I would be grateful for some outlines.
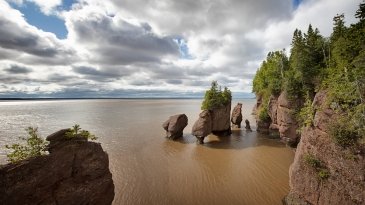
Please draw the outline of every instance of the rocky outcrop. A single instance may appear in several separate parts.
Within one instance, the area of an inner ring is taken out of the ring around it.
[[[279,132],[280,138],[289,144],[295,146],[299,140],[299,135],[297,134],[298,124],[296,120],[294,115],[295,109],[301,106],[301,100],[289,100],[287,96],[286,92],[283,92],[278,96],[271,95],[268,104],[268,114],[270,118],[268,121],[261,121],[257,116],[256,119],[257,127],[257,131],[261,133],[272,134]],[[254,110],[260,109],[261,108],[256,106],[262,106],[262,97],[258,97]]]
[[[163,123],[162,127],[165,129],[166,133],[166,137],[174,140],[179,138],[183,136],[183,131],[185,127],[186,127],[188,123],[188,119],[186,115],[184,114],[176,114],[178,115],[170,116],[168,120]]]
[[[40,156],[32,158],[16,163],[7,164],[0,167],[0,200],[1,204],[64,204],[76,205],[83,204],[107,205],[112,203],[114,196],[114,186],[109,168],[109,161],[108,156],[99,143],[89,142],[86,138],[78,137],[69,139],[65,138],[66,129],[57,132],[46,138],[50,141],[49,148],[49,155]]]
[[[277,119],[277,123],[280,135],[281,138],[290,144],[296,145],[299,140],[299,136],[297,132],[298,127],[298,123],[295,118],[294,113],[295,109],[301,106],[301,102],[297,100],[297,101],[293,100],[289,100],[286,92],[282,92],[278,98],[277,103],[277,115],[276,113]]]
[[[262,103],[262,96],[260,95],[256,95],[256,102],[254,106],[252,111],[252,115],[257,115],[257,113]]]
[[[301,139],[296,150],[294,162],[290,167],[289,176],[290,174],[290,193],[284,200],[285,204],[293,205],[300,204],[322,205],[341,204],[352,205],[359,204],[365,204],[365,164],[364,153],[342,148],[335,144],[328,132],[328,127],[330,120],[334,118],[336,114],[325,102],[326,96],[326,92],[322,91],[316,94],[313,105],[316,109],[313,126],[305,128],[301,135]],[[320,169],[316,169],[311,166],[306,159],[310,155],[317,160],[322,170],[326,170],[327,174],[325,178],[321,177]]]
[[[231,134],[230,120],[231,102],[227,103],[229,104],[210,110],[210,112],[212,120],[212,133],[219,135],[227,135]]]
[[[198,119],[194,124],[192,130],[192,135],[196,136],[197,139],[200,144],[203,144],[204,140],[204,138],[212,132],[212,121],[210,112],[208,110],[204,110],[199,114],[199,118]]]
[[[233,129],[234,128],[241,128],[242,116],[242,104],[240,103],[238,103],[234,108],[232,112],[231,119]]]
[[[277,130],[279,129],[277,114],[278,106],[278,96],[271,95],[269,100],[268,107],[268,115],[269,115],[271,120],[270,129]]]

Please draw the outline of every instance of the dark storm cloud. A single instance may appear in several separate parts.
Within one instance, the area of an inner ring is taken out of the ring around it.
[[[3,83],[8,85],[11,84],[20,84],[27,83],[32,81],[31,79],[25,76],[12,75],[8,75],[4,76],[5,75],[0,75],[0,83]]]
[[[169,84],[179,85],[183,83],[184,82],[180,79],[170,79],[165,81]]]
[[[32,70],[32,69],[25,67],[17,65],[12,65],[8,68],[7,68],[3,70],[10,74],[27,74],[33,71]]]
[[[54,57],[58,54],[60,54],[63,52],[59,48],[49,45],[44,38],[39,36],[35,33],[30,32],[25,29],[19,25],[6,19],[3,19],[0,15],[0,47],[8,49],[15,50],[19,52],[24,52],[32,55],[39,56],[45,58],[49,58]]]
[[[97,81],[102,81],[102,82],[106,81],[110,81],[114,79],[118,79],[120,76],[120,74],[114,72],[110,72],[102,71],[92,67],[84,66],[74,66],[72,70],[76,73],[83,75],[88,79],[91,79]]]
[[[158,62],[164,56],[166,55],[179,56],[179,48],[177,44],[171,36],[159,36],[153,33],[151,26],[147,23],[143,23],[136,25],[127,22],[121,19],[116,19],[107,15],[99,14],[95,14],[98,18],[80,19],[72,19],[71,22],[78,42],[83,43],[85,47],[89,47],[95,56],[94,61],[103,64],[119,64],[124,65],[142,62]]]

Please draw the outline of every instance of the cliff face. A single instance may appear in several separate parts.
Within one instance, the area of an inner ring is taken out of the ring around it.
[[[8,164],[0,167],[0,200],[2,204],[102,204],[111,204],[114,197],[114,186],[109,168],[109,163],[108,156],[99,143],[90,142],[84,138],[78,137],[70,139],[66,139],[64,135],[67,130],[61,130],[47,137],[50,142],[49,149],[50,155],[36,157],[16,163]]]
[[[308,127],[302,132],[301,139],[296,151],[294,161],[290,168],[290,192],[285,201],[286,204],[311,204],[316,205],[344,204],[348,205],[355,204],[365,204],[365,164],[364,153],[359,152],[355,153],[349,150],[342,148],[334,143],[329,134],[327,128],[331,119],[337,114],[324,103],[326,98],[325,92],[319,92],[315,97],[313,104],[317,109],[312,127]],[[321,163],[318,166],[327,171],[328,175],[321,178],[319,170],[310,165],[306,159],[309,155],[313,156]]]
[[[270,117],[270,122],[262,122],[257,117],[257,123],[258,131],[262,132],[279,131],[281,139],[291,144],[295,145],[298,141],[299,137],[296,131],[298,127],[298,124],[295,118],[294,113],[296,108],[300,105],[300,101],[289,100],[287,96],[286,92],[283,92],[278,96],[271,95],[268,104],[268,114]],[[257,102],[254,109],[255,113],[259,110],[261,106],[263,106],[261,97],[257,97]]]

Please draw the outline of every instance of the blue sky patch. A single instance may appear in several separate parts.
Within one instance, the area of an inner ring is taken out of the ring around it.
[[[31,2],[25,1],[22,5],[18,5],[13,3],[10,3],[11,6],[16,9],[20,11],[24,16],[26,20],[29,24],[34,26],[44,31],[53,33],[60,39],[65,39],[67,36],[68,32],[65,25],[65,21],[54,15],[46,15],[42,13],[39,7],[35,4]],[[63,0],[63,5],[56,8],[59,10],[70,10],[72,5],[74,2],[74,0]]]
[[[293,6],[296,10],[297,9],[299,5],[300,5],[303,0],[293,0]]]
[[[181,58],[186,59],[192,59],[194,58],[190,55],[188,46],[187,45],[186,41],[182,38],[178,38],[174,39],[176,42],[178,44],[181,56]]]

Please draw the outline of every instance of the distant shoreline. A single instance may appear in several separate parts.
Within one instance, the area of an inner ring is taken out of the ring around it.
[[[197,99],[195,100],[204,99],[200,97],[155,97],[139,97],[141,98],[133,97],[126,97],[124,98],[0,98],[0,101],[33,101],[52,100],[119,100],[117,99],[124,100],[163,100],[167,99],[180,100],[186,100]],[[243,97],[239,98],[233,98],[233,100],[248,99],[255,99],[255,97],[249,98],[251,97]]]

